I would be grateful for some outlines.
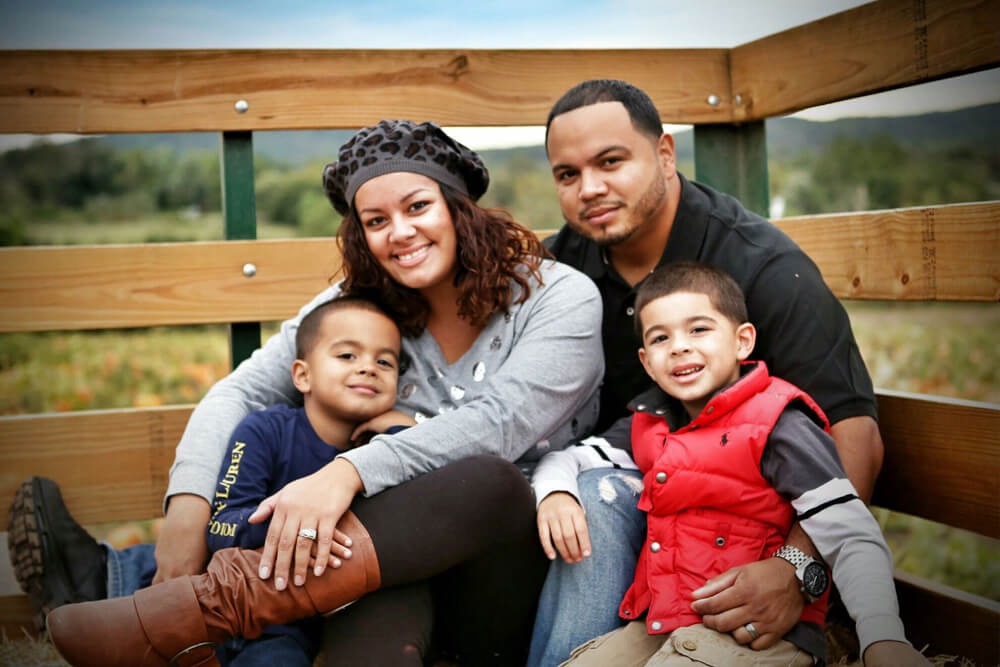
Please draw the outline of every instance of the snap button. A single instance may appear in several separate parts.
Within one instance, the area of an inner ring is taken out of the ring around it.
[[[715,538],[715,542],[716,546],[721,547],[725,546],[726,542],[725,538],[721,536],[719,536]]]
[[[657,553],[661,550],[661,546],[659,542],[655,542],[651,543],[650,548],[653,553]]]
[[[641,403],[637,405],[636,408],[638,411],[643,411],[645,410],[647,406],[643,403]]]
[[[661,471],[661,472],[657,473],[655,477],[656,481],[659,483],[665,483],[667,480],[667,475],[666,473]]]
[[[629,306],[626,310],[626,314],[630,317],[634,315],[635,311],[634,307]]]
[[[697,649],[697,642],[693,640],[687,639],[682,642],[683,648],[690,651],[693,651]]]
[[[626,616],[631,616],[631,610],[627,609],[625,610],[623,610],[623,615]]]
[[[657,631],[661,630],[663,626],[661,622],[659,621],[653,621],[650,626],[652,630]]]

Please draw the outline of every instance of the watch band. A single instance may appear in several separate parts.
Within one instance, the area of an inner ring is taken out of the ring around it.
[[[815,559],[796,547],[786,544],[781,547],[772,554],[772,556],[781,558],[792,564],[797,570],[811,560]]]

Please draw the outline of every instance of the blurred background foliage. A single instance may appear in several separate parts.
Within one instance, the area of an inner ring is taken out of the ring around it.
[[[222,239],[218,134],[199,135],[127,135],[91,138],[58,145],[44,141],[0,155],[0,245],[102,244]],[[767,121],[772,217],[1000,199],[1000,104],[899,119],[851,119],[821,123],[788,118]],[[193,403],[229,370],[228,336],[225,327],[202,326],[134,330],[0,335],[0,415]],[[995,304],[846,302],[859,344],[877,387],[1000,404],[1000,311]],[[333,235],[340,221],[322,193],[320,170],[347,135],[343,132],[274,132],[254,134],[256,199],[259,238]],[[900,568],[1000,601],[1000,545],[994,540],[875,508]],[[518,219],[534,229],[555,229],[562,223],[543,146],[482,151],[491,172],[491,186],[482,203],[507,208]],[[119,547],[156,538],[159,521],[94,527],[96,532]],[[694,177],[691,131],[676,133],[679,170]],[[265,337],[276,330],[274,322],[265,324]]]

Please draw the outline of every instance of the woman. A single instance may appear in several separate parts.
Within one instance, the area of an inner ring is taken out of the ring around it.
[[[59,607],[48,615],[49,636],[72,664],[212,664],[210,644],[234,635],[253,637],[267,625],[338,609],[373,591],[383,590],[333,618],[326,653],[328,664],[421,664],[429,633],[430,603],[419,582],[431,579],[436,600],[450,600],[461,622],[444,634],[463,641],[458,658],[477,664],[523,662],[535,603],[547,563],[536,542],[533,495],[523,474],[544,452],[587,435],[597,415],[597,386],[604,370],[599,333],[601,310],[599,293],[587,277],[548,259],[537,237],[505,216],[475,204],[488,186],[488,174],[479,157],[431,123],[386,120],[358,132],[324,171],[324,187],[335,208],[345,216],[340,233],[345,279],[320,295],[298,315],[345,291],[378,299],[400,324],[411,366],[400,378],[399,407],[419,422],[403,432],[381,436],[340,456],[316,474],[294,482],[261,505],[253,520],[271,520],[264,551],[218,551],[204,575],[173,579],[122,598]],[[246,411],[287,393],[290,343],[296,319],[222,383],[238,387]],[[378,620],[376,632],[358,632]]]

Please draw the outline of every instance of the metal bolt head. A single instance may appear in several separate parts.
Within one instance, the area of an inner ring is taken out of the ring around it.
[[[737,106],[742,105],[743,102],[742,97],[740,94],[736,94],[734,98],[734,104]]]
[[[247,112],[249,108],[248,102],[244,99],[239,99],[234,103],[234,108],[237,113],[242,114]]]
[[[257,267],[252,263],[245,263],[242,268],[242,272],[245,277],[249,278],[255,276],[257,272]]]
[[[715,94],[710,94],[707,99],[707,103],[711,106],[715,107],[719,106],[721,101],[719,96]]]

